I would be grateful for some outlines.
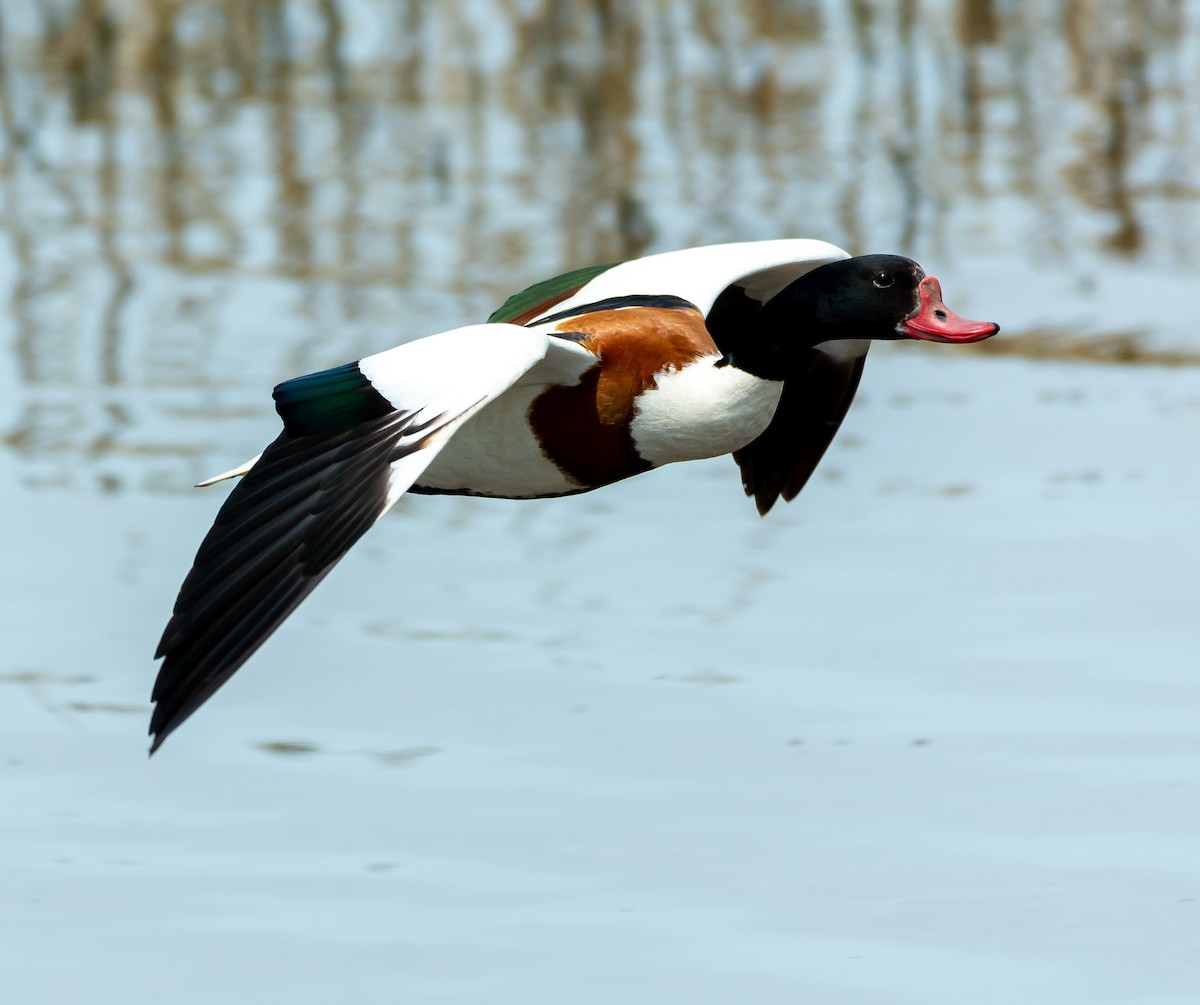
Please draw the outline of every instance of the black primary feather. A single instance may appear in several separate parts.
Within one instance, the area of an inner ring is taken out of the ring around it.
[[[152,752],[255,652],[387,508],[391,463],[425,446],[430,429],[438,429],[447,417],[438,415],[418,422],[413,412],[397,411],[352,364],[282,383],[275,390],[276,405],[286,427],[229,495],[197,552],[155,655],[163,658],[151,698],[156,703],[150,725]]]
[[[801,374],[786,381],[776,412],[767,428],[756,439],[732,455],[740,467],[745,494],[754,497],[759,514],[766,515],[779,497],[789,502],[801,491],[830,444],[851,404],[863,371],[865,356],[849,359],[835,358],[817,349],[810,349],[807,354]]]

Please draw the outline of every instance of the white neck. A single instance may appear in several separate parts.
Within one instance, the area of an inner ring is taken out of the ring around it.
[[[655,466],[673,462],[721,455],[745,446],[763,432],[773,417],[784,383],[756,377],[731,365],[715,367],[718,356],[711,354],[681,368],[656,375],[656,387],[640,396],[632,424],[634,444],[640,456]]]

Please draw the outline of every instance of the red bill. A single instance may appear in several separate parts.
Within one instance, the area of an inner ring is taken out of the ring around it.
[[[900,328],[912,338],[945,343],[969,343],[981,341],[999,332],[999,325],[991,322],[973,321],[956,315],[944,305],[939,281],[933,277],[925,277],[918,285],[919,308],[901,323]]]

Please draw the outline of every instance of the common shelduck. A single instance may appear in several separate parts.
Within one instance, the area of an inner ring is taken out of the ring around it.
[[[746,491],[765,515],[779,497],[789,501],[801,490],[833,438],[854,396],[870,341],[911,338],[939,342],[975,343],[996,333],[999,325],[959,318],[943,304],[939,283],[908,258],[886,255],[855,256],[816,240],[788,239],[701,247],[570,272],[515,294],[486,323],[445,331],[335,368],[286,381],[273,390],[284,431],[260,456],[201,485],[245,475],[223,504],[184,582],[155,656],[164,658],[153,692],[152,752],[247,660],[357,541],[405,492],[530,499],[582,493],[668,463],[732,453]]]

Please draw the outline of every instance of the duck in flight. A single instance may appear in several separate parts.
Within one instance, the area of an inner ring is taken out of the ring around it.
[[[181,588],[155,656],[163,659],[153,691],[152,753],[256,651],[353,545],[406,492],[531,499],[583,493],[665,464],[732,453],[746,493],[764,516],[779,498],[789,501],[801,491],[834,436],[853,398],[870,341],[908,338],[947,343],[974,343],[997,333],[999,325],[960,318],[943,305],[940,284],[909,259],[890,255],[853,256],[823,241],[791,239],[706,246],[571,272],[516,293],[485,323],[442,332],[332,369],[286,381],[273,390],[284,431],[256,458],[203,484],[243,476],[220,509]]]

